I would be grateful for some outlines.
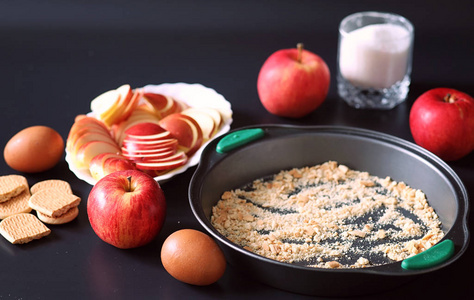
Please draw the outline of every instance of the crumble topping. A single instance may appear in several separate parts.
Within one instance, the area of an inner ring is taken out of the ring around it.
[[[422,191],[414,189],[401,182],[393,181],[390,177],[380,178],[361,171],[352,170],[332,160],[319,165],[282,171],[269,177],[255,180],[246,186],[233,190],[224,192],[216,205],[212,209],[211,223],[217,230],[231,241],[249,251],[274,260],[306,266],[325,268],[360,268],[380,265],[402,260],[425,250],[438,242],[444,236],[439,219],[433,208],[429,206],[425,195]]]

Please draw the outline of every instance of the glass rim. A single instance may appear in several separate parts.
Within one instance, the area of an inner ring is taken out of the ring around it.
[[[361,17],[366,16],[378,18],[388,20],[395,20],[399,22],[403,26],[407,29],[409,35],[399,38],[404,39],[407,37],[412,37],[414,34],[414,27],[412,23],[406,18],[398,14],[394,13],[374,11],[362,11],[364,12],[359,12],[351,14],[343,18],[339,26],[339,34],[344,37],[352,31],[347,31],[342,28],[348,23],[348,22]],[[382,22],[372,23],[375,24],[385,24]],[[363,26],[359,27],[360,28],[373,24],[368,24]]]

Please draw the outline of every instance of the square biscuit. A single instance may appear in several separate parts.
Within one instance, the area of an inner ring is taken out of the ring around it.
[[[30,193],[28,189],[23,191],[23,192],[7,201],[0,203],[0,219],[4,219],[12,215],[20,213],[28,213],[32,210],[29,204]]]
[[[24,190],[29,188],[27,180],[24,176],[18,175],[6,175],[4,176],[0,176],[0,203],[7,201],[23,192]]]
[[[20,213],[8,217],[0,222],[0,234],[12,244],[22,244],[27,243],[35,239],[41,238],[50,234],[51,230],[42,223],[37,217],[32,214],[28,213]]]
[[[42,189],[38,191],[31,196],[29,200],[29,206],[34,209],[50,217],[59,217],[73,207],[78,206],[81,200],[78,196],[71,194],[65,192],[57,189],[51,188],[46,189]]]

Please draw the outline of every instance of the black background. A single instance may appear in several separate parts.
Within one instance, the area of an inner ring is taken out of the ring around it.
[[[374,0],[348,1],[210,1],[59,1],[1,1],[0,6],[0,143],[4,146],[11,136],[27,126],[44,125],[55,128],[65,139],[76,115],[89,112],[90,101],[101,93],[127,83],[133,87],[170,82],[201,83],[223,95],[232,105],[234,122],[232,128],[256,124],[343,125],[376,130],[412,141],[408,123],[408,114],[413,101],[426,90],[443,86],[455,88],[474,95],[473,68],[474,39],[473,5],[471,1],[450,0],[441,5],[438,1],[380,1]],[[91,186],[75,177],[63,159],[54,169],[43,173],[26,175],[31,185],[42,179],[61,178],[70,182],[75,193],[82,198],[79,217],[70,224],[54,227],[49,237],[23,245],[12,245],[0,238],[0,299],[49,299],[56,298],[101,299],[158,298],[163,299],[204,298],[307,298],[307,296],[280,291],[250,280],[229,266],[223,278],[211,286],[197,287],[184,284],[171,278],[162,267],[159,255],[163,241],[173,231],[183,228],[202,229],[194,217],[188,204],[187,187],[193,172],[193,168],[162,185],[168,201],[167,221],[159,236],[149,245],[135,250],[120,250],[106,244],[96,237],[87,220],[86,202]],[[390,111],[357,110],[349,107],[337,96],[335,80],[338,24],[348,14],[366,10],[393,12],[407,17],[415,26],[415,41],[411,89],[407,101]],[[295,120],[276,117],[268,113],[259,102],[256,86],[258,72],[265,59],[276,50],[293,47],[301,41],[308,50],[315,52],[327,62],[332,75],[329,95],[323,105],[309,116]],[[471,246],[463,257],[448,267],[415,280],[399,288],[380,294],[364,297],[368,299],[431,298],[439,296],[466,299],[473,295],[469,270],[473,263]],[[470,195],[474,194],[474,153],[460,160],[449,163],[463,181]],[[1,159],[0,164],[1,175],[16,173]]]

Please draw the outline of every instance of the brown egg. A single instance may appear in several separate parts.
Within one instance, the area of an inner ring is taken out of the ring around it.
[[[64,151],[64,141],[58,132],[51,128],[46,126],[33,126],[24,129],[17,133],[9,140],[4,149],[4,158],[7,164],[12,168],[20,172],[33,173],[45,171],[55,166],[61,158]]]
[[[204,233],[193,229],[183,229],[175,232],[168,237],[163,244],[161,252],[161,257],[162,263],[167,272],[176,279],[189,284],[202,286],[212,284],[222,277],[226,268],[226,261],[223,253],[217,244],[211,237]]]

